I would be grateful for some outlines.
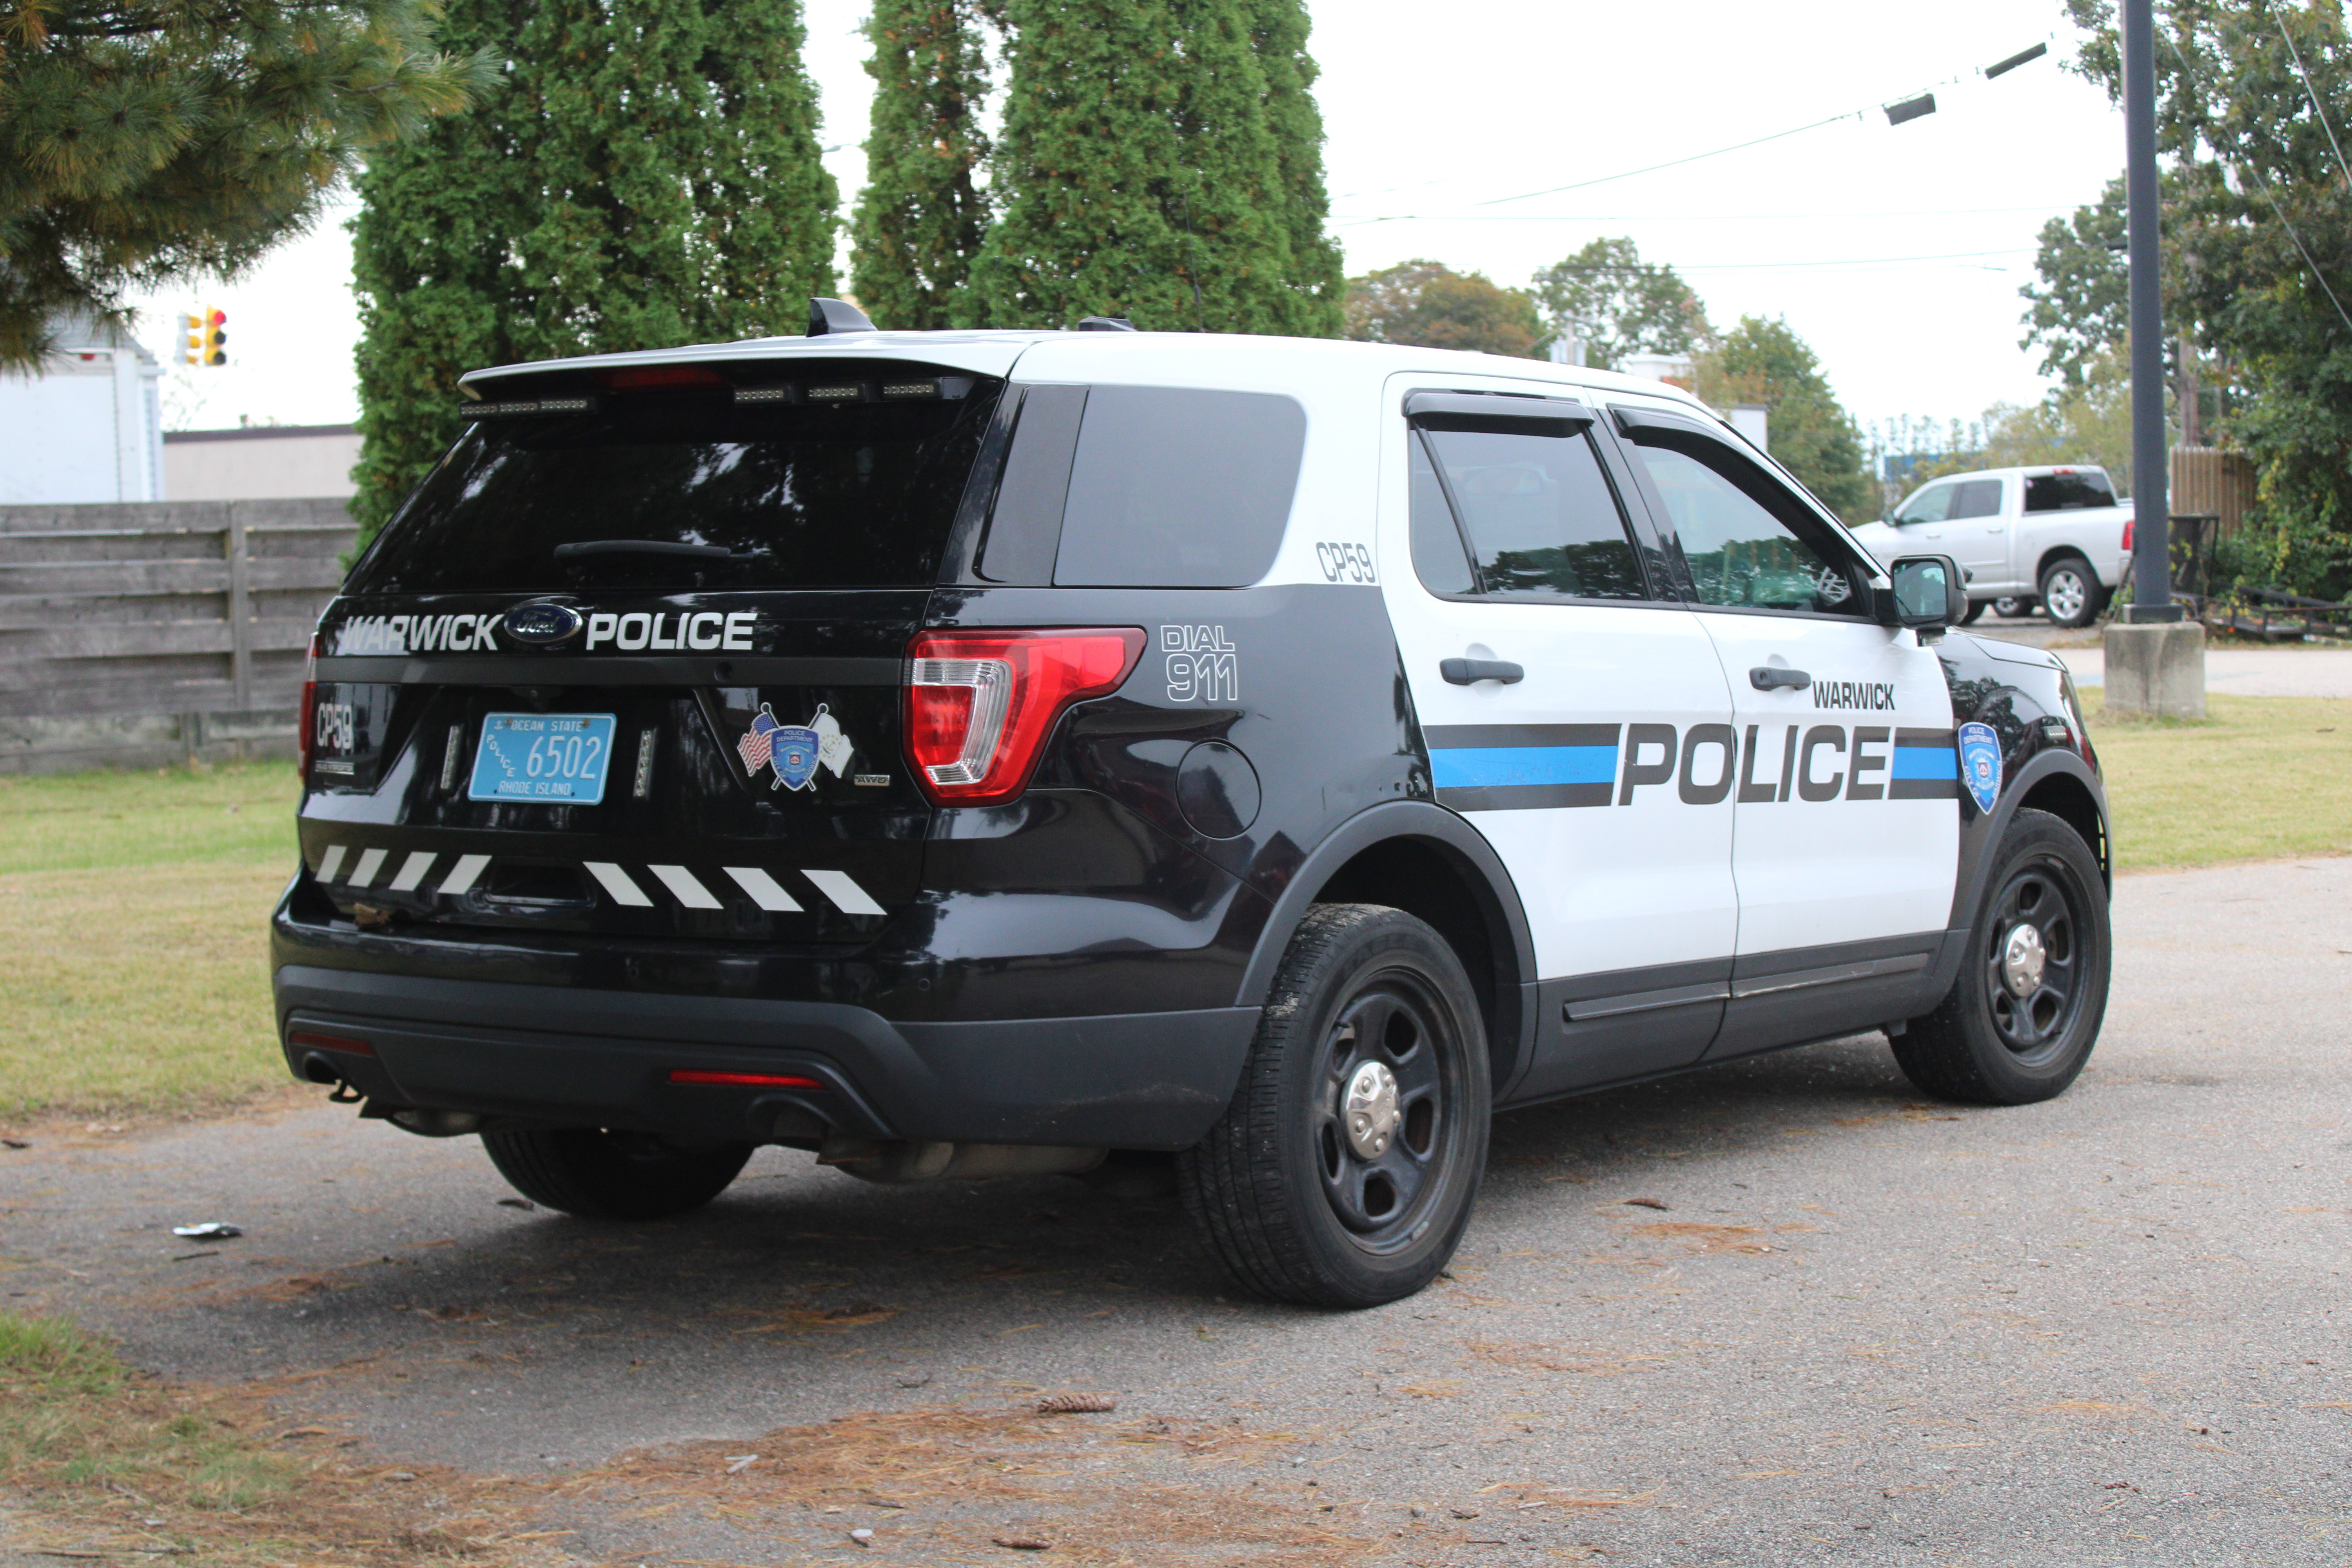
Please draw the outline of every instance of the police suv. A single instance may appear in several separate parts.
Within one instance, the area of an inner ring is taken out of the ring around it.
[[[1769,458],[1676,389],[1576,367],[1371,344],[1143,332],[1101,319],[1073,331],[879,332],[839,301],[813,301],[810,335],[498,368],[463,379],[468,427],[365,552],[320,621],[305,701],[301,866],[273,917],[275,1003],[289,1068],[415,1133],[475,1135],[521,1194],[572,1215],[641,1219],[709,1203],[762,1143],[802,1148],[854,1176],[900,1183],[1168,1162],[1209,1246],[1244,1286],[1272,1298],[1349,1307],[1403,1297],[1443,1268],[1468,1224],[1494,1111],[1876,1027],[1924,1091],[2009,1105],[2060,1093],[2091,1052],[2108,991],[2108,839],[2098,765],[2063,668],[2044,653],[1947,631],[1968,609],[1958,567],[1937,554],[1879,564]]]

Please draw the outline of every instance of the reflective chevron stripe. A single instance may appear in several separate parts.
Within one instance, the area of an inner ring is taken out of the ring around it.
[[[627,907],[650,908],[653,902],[617,863],[584,862],[585,867],[597,879],[616,902]]]
[[[435,852],[416,851],[409,854],[392,881],[388,885],[389,891],[406,892],[415,889],[436,858]]]
[[[686,908],[700,910],[718,910],[724,907],[688,868],[682,866],[656,864],[647,868]]]
[[[881,917],[888,912],[848,872],[814,868],[800,872],[827,900],[845,914]],[[769,869],[730,866],[719,868],[761,911],[797,914],[805,909]],[[684,909],[719,910],[726,905],[690,868],[675,864],[646,864],[645,868]],[[650,909],[657,904],[626,867],[615,862],[587,861],[580,863],[615,902],[627,908]],[[494,858],[488,854],[457,856],[431,896],[456,898],[473,889]],[[406,851],[384,890],[408,894],[422,888],[442,858],[437,851]],[[354,890],[371,888],[394,851],[373,847],[358,851],[346,885]],[[333,883],[353,847],[331,844],[322,850],[314,876],[321,883]]]
[[[845,873],[835,870],[805,870],[803,874],[845,914],[883,916],[887,912]]]
[[[772,912],[800,912],[803,907],[763,869],[753,868],[726,867],[725,871],[762,910]]]

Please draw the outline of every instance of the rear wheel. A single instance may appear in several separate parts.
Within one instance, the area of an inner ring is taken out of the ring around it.
[[[1417,1292],[1447,1263],[1465,1229],[1485,1164],[1491,1102],[1486,1044],[1475,996],[1459,959],[1433,929],[1403,911],[1374,905],[1317,906],[1294,937],[1272,988],[1242,1081],[1225,1115],[1179,1163],[1181,1194],[1211,1247],[1244,1288],[1273,1300],[1342,1309],[1380,1305]]]
[[[1996,849],[1994,868],[1970,931],[1971,948],[1950,991],[1932,1013],[1910,1022],[1891,1042],[1898,1065],[1918,1089],[1940,1098],[1985,1104],[2021,1104],[2051,1098],[2067,1089],[2084,1066],[2098,1036],[2108,990],[2111,942],[2105,886],[2090,850],[2069,825],[2049,813],[2019,810]]]
[[[2105,591],[2086,561],[2071,555],[2052,563],[2044,571],[2040,584],[2040,600],[2050,620],[2057,626],[2074,629],[2089,626],[2105,604]]]
[[[519,1193],[541,1205],[583,1218],[639,1220],[671,1216],[705,1206],[733,1181],[751,1155],[753,1145],[740,1142],[688,1149],[650,1134],[582,1128],[482,1133],[482,1143],[499,1172]]]

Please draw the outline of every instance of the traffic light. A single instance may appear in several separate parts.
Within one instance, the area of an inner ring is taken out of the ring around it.
[[[178,318],[182,342],[179,358],[182,363],[194,365],[202,363],[204,318],[201,313],[182,313]]]
[[[203,363],[208,366],[224,366],[228,363],[225,346],[226,316],[225,311],[215,308],[204,311],[202,334]]]

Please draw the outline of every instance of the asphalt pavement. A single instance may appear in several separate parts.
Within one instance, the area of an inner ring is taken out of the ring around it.
[[[131,1361],[184,1380],[260,1389],[301,1446],[333,1445],[426,1523],[493,1489],[584,1562],[778,1563],[868,1552],[914,1563],[1006,1561],[1034,1541],[1065,1562],[1446,1563],[2341,1564],[2352,1559],[2352,1306],[2344,1290],[2352,1252],[2352,859],[2325,858],[2121,879],[2116,981],[2104,1040],[2081,1082],[2049,1105],[1991,1110],[1929,1103],[1901,1079],[1879,1037],[1864,1037],[1502,1117],[1475,1224],[1448,1279],[1417,1299],[1355,1315],[1274,1308],[1236,1298],[1163,1198],[1103,1194],[1065,1177],[880,1190],[771,1150],[707,1213],[652,1226],[605,1228],[519,1206],[472,1141],[426,1142],[323,1104],[142,1133],[49,1132],[0,1157],[0,1283],[12,1308],[66,1312],[119,1337]],[[1108,1395],[1114,1411],[1036,1417],[1035,1400],[1060,1392]],[[247,1234],[209,1247],[175,1240],[172,1225],[217,1218]]]

